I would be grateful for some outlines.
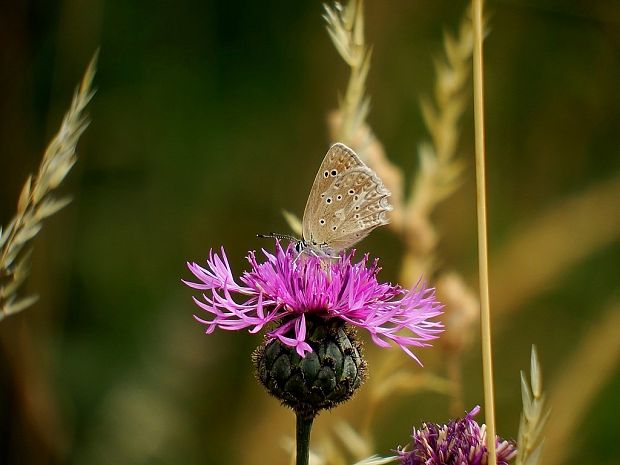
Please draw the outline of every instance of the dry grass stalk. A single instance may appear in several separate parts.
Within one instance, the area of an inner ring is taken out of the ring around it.
[[[68,197],[57,197],[53,195],[76,161],[76,146],[81,135],[89,124],[83,113],[93,94],[91,86],[95,71],[96,54],[87,69],[81,83],[76,90],[69,109],[64,117],[59,130],[47,147],[37,173],[28,177],[23,187],[17,203],[17,213],[4,230],[0,230],[0,320],[27,308],[37,300],[37,296],[17,297],[17,292],[28,275],[29,259],[32,249],[29,245],[42,227],[43,220],[57,212],[71,201]]]
[[[419,145],[419,167],[406,204],[403,225],[404,242],[407,246],[401,271],[400,279],[403,284],[411,286],[422,276],[432,276],[436,265],[436,248],[439,236],[430,216],[434,209],[459,187],[463,164],[458,157],[457,144],[460,132],[460,121],[463,116],[470,91],[467,84],[471,71],[473,47],[473,31],[470,8],[463,15],[457,36],[444,32],[444,54],[435,59],[436,78],[433,99],[426,98],[421,99],[421,107],[424,120],[430,135],[430,140]],[[446,305],[445,323],[447,328],[440,341],[446,356],[447,374],[453,387],[450,408],[451,415],[455,417],[461,414],[464,409],[462,396],[461,354],[472,340],[475,324],[478,320],[480,305],[476,294],[457,273],[449,272],[436,279],[437,294]]]
[[[403,175],[400,169],[390,162],[381,143],[377,140],[366,121],[370,105],[370,99],[366,94],[366,80],[370,66],[371,54],[370,47],[366,44],[364,34],[363,0],[350,0],[345,7],[337,3],[332,7],[324,5],[328,32],[336,49],[351,71],[347,88],[337,110],[330,114],[328,120],[331,140],[343,142],[350,146],[375,170],[392,194],[390,200],[394,208],[390,216],[390,227],[399,232],[402,222],[402,207]]]
[[[366,81],[370,65],[371,51],[365,43],[364,32],[363,0],[350,0],[346,7],[342,7],[339,3],[335,3],[333,8],[324,4],[325,13],[324,18],[327,23],[327,31],[335,47],[342,58],[350,68],[351,72],[346,92],[339,105],[339,112],[341,116],[339,127],[335,135],[339,141],[349,142],[353,141],[360,127],[365,121],[369,111],[370,99],[365,93]]]
[[[486,199],[486,175],[485,166],[486,162],[484,104],[483,30],[483,0],[472,0],[474,39],[473,66],[474,100],[474,114],[476,165],[477,208],[478,256],[481,313],[481,331],[484,397],[485,417],[487,429],[487,439],[488,461],[489,465],[497,465],[496,446],[495,406],[494,397],[491,328],[488,265],[488,249]]]
[[[345,98],[341,102],[339,109],[331,114],[328,121],[332,140],[342,140],[356,149],[365,160],[379,175],[392,193],[391,201],[394,206],[390,226],[402,238],[406,248],[405,258],[401,273],[401,282],[406,286],[413,286],[422,274],[430,277],[433,267],[437,233],[429,217],[434,207],[458,187],[461,168],[456,149],[459,132],[459,122],[463,114],[469,91],[466,86],[471,67],[473,32],[469,13],[465,15],[456,38],[446,32],[444,40],[445,58],[436,59],[437,80],[433,103],[428,99],[422,100],[422,110],[432,140],[420,147],[421,166],[407,204],[403,200],[403,172],[389,161],[381,144],[365,121],[368,109],[368,98],[364,95],[370,57],[363,33],[362,3],[356,0],[351,0],[346,7],[326,8],[329,33],[337,50],[352,70]],[[408,393],[423,390],[435,390],[450,395],[458,406],[462,403],[456,377],[448,381],[439,377],[433,377],[434,382],[420,378],[401,367],[392,371],[393,377],[380,377],[381,381],[370,387],[371,395],[362,428],[367,441],[371,441],[370,430],[373,414],[381,402],[392,394],[401,392],[399,380],[407,380]],[[479,309],[475,297],[473,307],[468,301],[457,307]],[[465,286],[465,292],[458,293],[460,297],[473,295]],[[393,357],[389,354],[383,362],[389,365]],[[457,373],[461,370],[457,366],[453,373]],[[468,324],[471,333],[472,324]]]
[[[415,257],[416,266],[421,263],[422,267],[411,267],[406,260],[403,268],[415,276],[402,282],[406,285],[415,284],[422,272],[430,274],[436,240],[436,234],[430,218],[433,208],[457,188],[462,165],[456,159],[456,144],[459,132],[459,122],[464,110],[467,97],[466,82],[470,72],[473,36],[469,14],[464,17],[457,38],[447,33],[444,40],[445,58],[436,60],[437,80],[434,103],[423,99],[421,107],[431,135],[431,141],[420,148],[421,165],[416,184],[412,189],[408,205],[403,204],[403,172],[389,161],[382,146],[366,122],[369,100],[365,93],[365,84],[370,62],[370,53],[363,34],[363,8],[361,0],[352,0],[345,6],[325,7],[328,31],[337,50],[352,70],[347,89],[338,109],[329,116],[330,137],[335,141],[342,141],[353,147],[360,155],[379,175],[392,193],[391,201],[394,207],[391,217],[391,228],[402,237],[410,257]],[[368,407],[363,423],[364,453],[372,449],[370,431],[373,415],[382,402],[394,395],[429,390],[460,399],[460,389],[455,388],[455,382],[435,375],[421,376],[401,367],[392,366],[398,359],[390,355],[382,360],[382,367],[391,366],[388,377],[381,377],[368,391]],[[327,464],[340,465],[343,458],[331,442],[317,458]],[[461,307],[468,309],[479,306],[477,300],[470,304],[471,291],[465,287],[458,295],[468,297]],[[299,229],[299,219],[285,212],[285,218],[293,231]],[[380,463],[389,463],[391,458],[372,458]],[[421,246],[430,229],[432,239]],[[420,238],[420,241],[408,240],[407,236]],[[404,226],[405,212],[408,212],[407,226]]]
[[[571,448],[580,443],[578,433],[586,415],[597,415],[590,408],[599,392],[616,372],[620,362],[620,339],[617,334],[620,323],[620,302],[612,301],[600,319],[584,336],[557,379],[554,380],[554,385],[550,392],[549,402],[554,408],[554,414],[549,420],[546,436],[544,457],[541,463],[548,465],[557,465],[570,462]]]
[[[471,62],[473,47],[473,32],[469,9],[462,19],[457,37],[447,32],[444,35],[444,56],[435,59],[436,77],[433,100],[426,97],[420,101],[425,124],[430,134],[430,142],[421,143],[418,150],[419,166],[405,209],[404,233],[407,250],[401,278],[403,283],[414,284],[421,274],[429,275],[433,271],[435,259],[434,255],[438,239],[438,235],[430,217],[435,207],[459,187],[463,164],[458,158],[457,145],[460,132],[459,123],[464,113],[470,90],[467,83],[471,70]]]
[[[528,382],[526,373],[521,370],[521,387],[523,407],[523,411],[521,416],[518,437],[518,451],[516,461],[516,465],[537,465],[540,460],[544,441],[542,433],[549,416],[549,411],[546,407],[545,398],[542,388],[542,373],[535,346],[532,346],[531,357],[530,382]]]
[[[430,270],[433,262],[433,254],[437,241],[437,234],[429,218],[432,209],[458,187],[458,178],[462,170],[461,163],[456,160],[456,144],[459,132],[458,124],[463,113],[467,99],[466,82],[470,72],[473,37],[469,15],[463,18],[457,38],[446,32],[444,40],[445,58],[436,60],[437,80],[434,93],[436,99],[433,103],[428,99],[421,100],[422,111],[433,142],[420,145],[421,166],[408,201],[404,206],[403,172],[389,161],[382,145],[366,122],[369,106],[369,98],[365,93],[371,53],[364,36],[363,5],[362,0],[352,0],[345,6],[325,7],[328,32],[337,50],[351,71],[347,89],[337,111],[333,112],[329,118],[330,136],[333,141],[342,141],[353,147],[368,164],[375,170],[392,193],[391,201],[394,207],[391,216],[390,227],[399,234],[404,234],[404,241],[407,247],[401,280],[406,286],[414,285],[421,274]]]

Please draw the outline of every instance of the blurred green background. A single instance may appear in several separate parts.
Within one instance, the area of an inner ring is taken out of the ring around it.
[[[328,145],[326,116],[345,87],[349,73],[325,33],[321,2],[20,0],[0,4],[0,223],[9,223],[22,185],[37,165],[95,48],[100,47],[95,99],[88,109],[92,122],[79,144],[79,161],[61,190],[74,196],[74,203],[48,221],[36,240],[28,291],[41,295],[37,305],[0,323],[0,464],[243,464],[289,463],[280,437],[293,434],[293,415],[278,406],[252,377],[250,354],[261,338],[257,335],[218,332],[206,337],[192,318],[191,292],[181,286],[186,260],[203,260],[211,247],[225,246],[235,272],[244,270],[246,251],[266,245],[254,237],[257,232],[287,231],[281,208],[301,214],[311,183]],[[492,299],[502,305],[495,337],[498,424],[501,435],[516,438],[520,410],[519,369],[528,369],[530,344],[537,343],[549,388],[554,390],[583,342],[618,304],[620,189],[620,6],[617,1],[489,0],[490,32],[486,44],[487,137]],[[373,100],[369,121],[392,161],[404,169],[409,183],[417,166],[416,145],[427,138],[418,104],[420,96],[431,94],[434,79],[433,58],[441,52],[443,30],[456,30],[467,2],[444,0],[366,1],[367,38],[375,49],[367,88]],[[477,265],[471,107],[465,114],[460,149],[466,165],[463,186],[436,211],[441,266],[458,271],[474,287]],[[566,463],[617,464],[620,371],[613,361],[581,417]],[[377,417],[375,452],[383,454],[407,442],[411,427],[425,420],[447,420],[447,399],[436,393],[400,396]],[[359,248],[381,258],[384,280],[397,280],[402,250],[387,227],[373,233]],[[465,354],[466,406],[483,402],[478,342]],[[559,225],[568,215],[569,225],[523,242],[535,247],[515,247],[520,266],[511,267],[511,247],[546,219]],[[431,348],[418,353],[437,372],[443,371]],[[572,256],[553,256],[555,241],[571,244]],[[552,271],[528,287],[518,283],[550,267]],[[575,209],[572,202],[593,197],[592,208]],[[576,408],[570,403],[552,406],[555,412]],[[351,400],[352,418],[365,407]],[[323,414],[318,422],[328,423],[336,412]]]

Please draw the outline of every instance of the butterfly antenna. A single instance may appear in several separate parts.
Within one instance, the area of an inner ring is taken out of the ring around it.
[[[288,240],[292,242],[297,242],[300,240],[299,239],[290,235],[276,233],[274,232],[269,232],[271,233],[261,234],[257,234],[257,237],[264,238],[270,238],[283,239]]]

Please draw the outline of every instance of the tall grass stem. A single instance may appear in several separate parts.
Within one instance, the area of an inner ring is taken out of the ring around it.
[[[495,441],[496,437],[493,378],[491,331],[489,291],[487,231],[486,194],[484,124],[483,62],[483,41],[482,0],[473,0],[474,51],[473,55],[474,67],[473,66],[475,139],[478,229],[479,277],[480,285],[482,349],[485,408],[485,420],[487,427],[487,438],[488,464],[493,465],[497,464]]]

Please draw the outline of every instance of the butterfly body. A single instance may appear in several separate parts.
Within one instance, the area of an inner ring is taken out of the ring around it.
[[[388,223],[387,213],[393,209],[388,200],[390,193],[375,172],[358,157],[353,150],[340,143],[336,143],[328,151],[316,176],[305,207],[302,223],[302,239],[295,245],[298,251],[320,256],[335,257],[341,251],[364,239],[374,228]]]

